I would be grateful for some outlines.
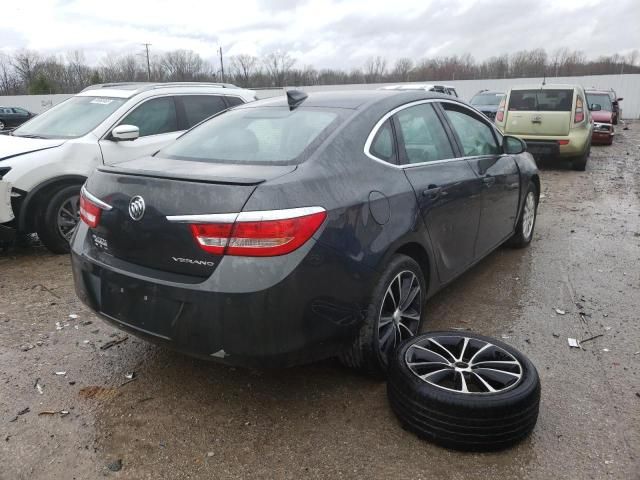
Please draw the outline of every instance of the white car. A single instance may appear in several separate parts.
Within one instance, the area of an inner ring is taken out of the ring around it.
[[[420,84],[402,84],[398,85],[391,85],[379,88],[382,90],[420,90],[436,92],[457,97],[459,97],[455,88],[455,87],[448,85]]]
[[[256,100],[255,92],[226,84],[190,83],[116,83],[90,86],[80,93],[28,121],[8,135],[0,135],[0,244],[11,242],[17,234],[37,232],[40,239],[54,253],[66,253],[79,218],[79,198],[80,188],[90,173],[99,165],[110,165],[155,153],[194,125],[211,116],[239,104]]]

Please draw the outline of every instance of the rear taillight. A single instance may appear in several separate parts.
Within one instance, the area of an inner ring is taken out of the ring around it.
[[[204,250],[212,254],[240,256],[275,256],[287,254],[295,250],[307,242],[323,223],[326,217],[326,211],[319,207],[305,207],[305,208],[259,212],[244,212],[239,214],[233,223],[228,222],[214,223],[196,223],[189,226],[198,245]]]
[[[80,219],[91,228],[96,228],[99,223],[102,210],[111,210],[111,206],[99,200],[91,194],[83,187],[81,190],[80,201]]]
[[[574,123],[579,123],[583,121],[584,119],[584,115],[583,102],[582,100],[579,96],[576,100],[576,107],[574,119]]]
[[[498,122],[502,122],[504,121],[505,103],[506,105],[505,98],[503,98],[500,102],[496,115],[496,121]]]

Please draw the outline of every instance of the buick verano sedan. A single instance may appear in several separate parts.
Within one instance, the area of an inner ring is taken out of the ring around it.
[[[309,93],[291,91],[285,96],[239,106],[200,124],[155,155],[96,169],[81,190],[81,224],[72,241],[72,263],[77,293],[82,301],[108,322],[127,331],[194,356],[245,366],[288,366],[338,355],[349,366],[376,373],[385,373],[390,355],[401,341],[416,334],[427,314],[427,299],[502,244],[524,247],[532,240],[540,187],[537,168],[521,139],[501,135],[486,117],[462,101],[430,91],[380,91]]]

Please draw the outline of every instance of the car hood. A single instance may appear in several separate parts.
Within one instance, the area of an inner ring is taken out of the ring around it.
[[[20,137],[9,135],[0,135],[0,162],[4,160],[29,153],[57,147],[63,144],[66,140],[56,139],[39,139]]]
[[[592,117],[595,122],[606,123],[612,123],[612,112],[601,110],[599,111],[592,111]]]
[[[476,106],[477,109],[482,112],[490,112],[494,113],[497,112],[498,106],[496,105],[479,105],[481,106]]]

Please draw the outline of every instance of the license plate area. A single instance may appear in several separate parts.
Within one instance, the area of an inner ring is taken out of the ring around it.
[[[169,299],[158,293],[158,287],[144,282],[111,274],[105,270],[102,275],[101,288],[101,313],[125,325],[143,332],[168,340],[172,339],[175,327],[183,307],[184,303],[176,300]]]

